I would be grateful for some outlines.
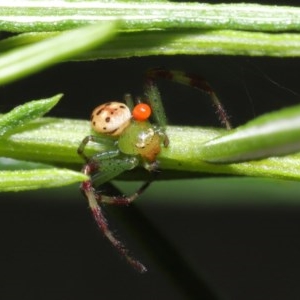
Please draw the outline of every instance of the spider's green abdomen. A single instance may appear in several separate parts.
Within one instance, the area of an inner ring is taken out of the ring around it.
[[[139,155],[143,158],[151,162],[153,162],[160,151],[160,146],[161,140],[159,135],[148,121],[138,122],[140,121],[132,121],[128,127],[124,131],[121,135],[118,140],[118,146],[121,152],[125,154],[132,155]]]

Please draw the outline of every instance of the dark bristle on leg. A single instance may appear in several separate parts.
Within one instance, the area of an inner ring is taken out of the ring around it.
[[[146,77],[149,85],[153,84],[154,86],[154,81],[160,78],[168,80],[189,86],[207,94],[210,96],[213,105],[216,109],[216,112],[219,117],[220,121],[228,130],[232,128],[227,113],[219,99],[210,85],[205,79],[197,75],[175,70],[169,70],[162,68],[154,68],[146,71]]]
[[[87,180],[82,183],[80,188],[87,199],[94,218],[99,228],[104,235],[111,243],[117,250],[127,261],[134,269],[141,273],[146,273],[147,269],[144,265],[130,255],[128,250],[123,243],[116,238],[108,226],[108,223],[103,213],[100,205],[98,205],[97,201],[102,202],[102,196],[96,193],[91,180]],[[83,169],[83,173],[89,176],[91,175],[91,170],[95,169],[88,164],[86,164]],[[134,198],[132,201],[149,185],[149,183],[145,183],[132,197]],[[111,203],[113,203],[114,196],[110,198],[112,198]],[[111,197],[105,196],[103,197],[107,199]],[[131,201],[127,201],[127,204],[131,202]],[[117,197],[118,198],[122,199],[122,197]],[[127,197],[123,197],[125,199]]]

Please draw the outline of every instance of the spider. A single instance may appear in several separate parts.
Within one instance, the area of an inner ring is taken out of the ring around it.
[[[138,98],[135,105],[131,94],[124,95],[124,102],[111,101],[96,107],[93,111],[91,117],[91,126],[95,134],[85,137],[81,143],[77,152],[86,162],[82,170],[84,174],[88,175],[89,179],[83,182],[80,187],[88,202],[96,223],[104,235],[133,268],[142,273],[147,271],[146,267],[136,259],[131,256],[125,245],[114,236],[102,211],[102,204],[127,205],[134,201],[150,184],[152,180],[146,181],[136,192],[129,196],[109,196],[99,192],[99,186],[113,179],[122,173],[141,165],[151,173],[158,171],[159,165],[158,157],[162,147],[168,147],[170,142],[166,132],[167,120],[159,91],[155,83],[156,79],[162,78],[193,87],[209,95],[221,122],[229,129],[231,128],[227,115],[221,103],[210,85],[203,79],[197,76],[178,71],[157,68],[147,70],[145,84],[145,93],[143,98]],[[105,144],[109,150],[101,152],[89,157],[84,152],[86,145],[91,142]],[[151,117],[152,122],[148,121]]]

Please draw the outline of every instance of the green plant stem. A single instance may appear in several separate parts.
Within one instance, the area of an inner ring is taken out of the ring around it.
[[[281,178],[295,180],[300,180],[300,174],[298,171],[300,167],[300,163],[299,154],[290,155],[281,157],[273,157],[261,160],[240,163],[222,164],[216,164],[205,162],[201,157],[201,151],[199,151],[205,142],[224,134],[224,129],[207,129],[201,128],[168,126],[167,133],[171,142],[168,148],[163,148],[159,156],[160,168],[164,170],[172,170],[212,174],[246,175],[253,176]],[[35,161],[57,165],[70,166],[78,171],[83,164],[82,159],[78,156],[77,151],[78,146],[84,137],[91,134],[89,123],[88,121],[73,120],[64,120],[52,118],[43,118],[24,126],[21,131],[12,135],[9,138],[0,140],[0,156]],[[107,150],[106,145],[90,144],[87,148],[88,155]]]
[[[108,1],[103,2],[97,1],[20,1],[16,3],[7,0],[0,3],[0,16],[1,30],[14,32],[37,31],[59,31],[69,29],[83,25],[100,21],[109,21],[122,19],[124,22],[123,30],[139,30],[180,28],[215,29],[227,29],[257,31],[296,31],[300,29],[300,8],[295,7],[277,6],[264,6],[256,4],[218,4],[214,5],[202,3],[183,3],[161,2],[116,1],[112,2]]]
[[[8,1],[2,1],[0,5],[0,29],[15,32],[24,32],[22,34],[0,41],[0,49],[4,51],[43,40],[48,37],[56,37],[61,31],[101,21],[108,25],[114,20],[121,20],[118,37],[98,49],[86,52],[82,51],[77,56],[76,60],[86,60],[106,58],[120,58],[136,56],[163,55],[174,55],[178,54],[193,55],[213,54],[288,57],[300,56],[300,8],[290,7],[265,6],[254,4],[212,4],[153,2],[114,2],[78,1],[74,2],[66,1],[25,1],[12,4]],[[45,57],[57,51],[38,51]],[[82,40],[77,39],[76,44]],[[74,59],[74,55],[68,58]],[[66,42],[70,45],[74,43]]]

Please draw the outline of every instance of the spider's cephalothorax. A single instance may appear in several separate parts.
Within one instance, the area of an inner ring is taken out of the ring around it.
[[[162,147],[168,147],[169,141],[166,132],[166,117],[158,89],[154,79],[163,78],[191,86],[209,95],[222,123],[229,129],[230,125],[225,110],[214,92],[208,83],[200,77],[179,71],[173,71],[157,68],[148,71],[145,86],[145,96],[141,102],[139,98],[136,105],[129,94],[124,96],[125,103],[113,101],[100,105],[93,110],[91,117],[91,125],[95,134],[85,137],[78,149],[78,153],[86,162],[82,172],[90,177],[81,184],[81,189],[88,201],[97,224],[103,233],[132,266],[141,273],[146,271],[146,267],[130,255],[124,245],[116,238],[108,227],[108,223],[102,212],[101,203],[126,205],[135,200],[150,184],[150,180],[145,183],[131,196],[109,196],[98,192],[95,187],[96,181],[98,186],[113,179],[122,173],[141,165],[151,172],[156,171],[159,165],[157,159]],[[90,142],[104,144],[108,150],[89,157],[84,154],[85,146]],[[153,122],[148,121],[150,117]]]

